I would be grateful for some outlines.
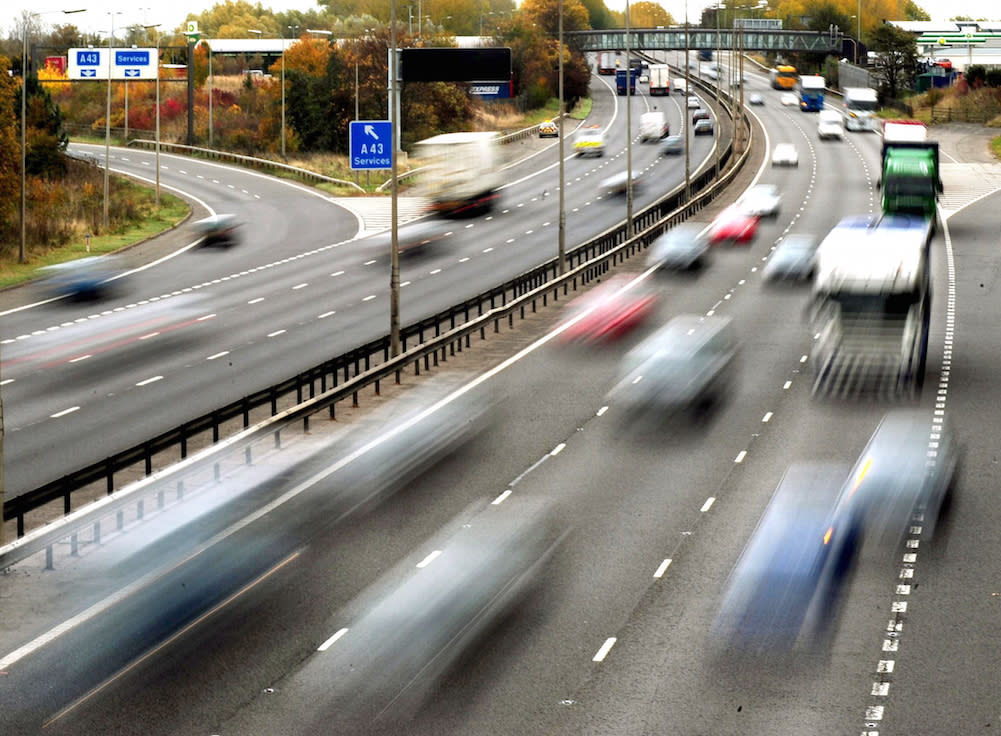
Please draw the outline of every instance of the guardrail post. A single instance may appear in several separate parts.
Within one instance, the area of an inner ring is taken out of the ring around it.
[[[53,551],[52,544],[46,547],[45,565],[44,570],[54,570],[53,559]]]
[[[163,490],[159,489],[157,493],[157,505],[158,509],[162,510],[165,506],[165,495]]]
[[[142,520],[144,517],[144,499],[140,498],[137,502],[136,507],[137,505],[137,520]]]
[[[244,407],[243,412],[243,427],[245,428],[249,427],[250,419],[250,412],[249,403],[245,399],[243,403]]]
[[[308,415],[303,418],[303,432],[305,433],[309,433],[309,415]]]
[[[75,531],[70,538],[70,554],[74,557],[78,557],[78,536]]]
[[[184,483],[182,479],[177,482],[176,497],[178,501],[183,500],[184,492]]]
[[[124,525],[124,513],[122,510],[118,510],[116,514],[116,528],[119,532],[123,529]]]
[[[215,482],[220,482],[221,478],[221,471],[220,464],[217,462],[213,464],[214,478]]]
[[[93,526],[93,542],[96,546],[101,544],[101,521],[96,521]]]
[[[148,446],[147,447],[145,453],[144,459],[145,475],[148,476],[152,474],[152,453]]]
[[[212,423],[213,435],[213,444],[218,443],[219,441],[219,422],[217,416],[219,415],[213,414]]]
[[[180,443],[180,449],[181,459],[187,458],[187,435],[182,432]]]

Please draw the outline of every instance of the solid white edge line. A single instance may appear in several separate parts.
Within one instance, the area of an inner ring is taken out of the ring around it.
[[[512,491],[511,489],[506,489],[508,490],[503,491],[500,495],[491,502],[491,505],[499,505],[511,495]]]
[[[422,569],[429,565],[442,554],[442,550],[435,550],[430,553],[422,560],[418,563],[417,563],[416,567]]]
[[[320,645],[316,650],[321,652],[325,651],[348,632],[349,628],[341,628],[329,638]]]
[[[611,637],[606,640],[598,651],[593,657],[592,661],[597,662],[602,662],[617,641],[616,637]]]

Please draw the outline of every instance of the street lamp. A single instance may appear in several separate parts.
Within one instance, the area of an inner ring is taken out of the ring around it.
[[[74,10],[27,12],[23,17],[22,61],[21,120],[21,207],[20,211],[21,229],[19,251],[19,263],[26,263],[26,137],[27,117],[26,100],[27,96],[29,27],[31,19],[50,12],[60,12],[64,14],[73,14],[83,12],[87,9],[76,9]],[[0,518],[0,533],[2,533],[2,518]]]

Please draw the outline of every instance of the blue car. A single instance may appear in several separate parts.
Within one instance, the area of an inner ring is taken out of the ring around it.
[[[789,652],[798,645],[809,647],[830,630],[837,613],[839,598],[852,570],[862,531],[861,515],[844,490],[849,471],[845,465],[827,463],[793,464],[785,473],[728,579],[714,627],[715,636],[728,653],[761,654]]]

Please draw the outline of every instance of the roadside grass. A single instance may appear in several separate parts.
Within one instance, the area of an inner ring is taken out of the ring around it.
[[[991,140],[990,146],[993,154],[997,159],[1001,160],[1001,136],[997,136]]]
[[[49,249],[45,253],[30,258],[29,263],[5,262],[0,263],[0,288],[25,283],[38,277],[37,269],[90,256],[109,254],[151,238],[175,226],[186,218],[190,211],[189,205],[178,197],[161,192],[161,207],[154,215],[118,232],[90,238],[89,251],[85,238],[60,247]]]

